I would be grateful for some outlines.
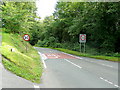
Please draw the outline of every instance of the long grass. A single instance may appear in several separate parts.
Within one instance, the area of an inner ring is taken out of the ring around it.
[[[39,54],[37,52],[28,42],[23,41],[21,36],[17,34],[9,34],[3,33],[2,36],[3,34],[2,41],[2,46],[0,48],[2,50],[2,54],[3,58],[2,61],[4,65],[4,67],[17,75],[22,77],[26,79],[36,83],[40,83],[40,78],[42,74],[42,65]],[[26,45],[27,47],[27,53],[26,50]]]
[[[82,53],[75,51],[70,50],[61,48],[51,48],[54,49],[65,52],[66,53],[72,54],[77,56],[88,57],[98,59],[106,60],[113,61],[120,62],[120,58],[118,57],[108,56],[98,55],[94,55],[83,53]]]

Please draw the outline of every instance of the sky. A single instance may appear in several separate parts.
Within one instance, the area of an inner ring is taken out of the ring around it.
[[[54,13],[55,7],[57,0],[36,0],[37,14],[37,15],[41,17],[41,19],[43,19],[47,16],[48,16],[52,15],[53,11]]]

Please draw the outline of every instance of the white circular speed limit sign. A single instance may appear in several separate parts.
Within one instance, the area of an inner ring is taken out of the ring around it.
[[[23,38],[25,41],[29,41],[30,40],[30,36],[27,34],[26,33],[23,37]]]

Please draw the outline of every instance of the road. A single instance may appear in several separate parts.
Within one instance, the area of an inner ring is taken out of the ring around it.
[[[26,88],[25,90],[41,90],[37,88],[106,88],[105,90],[109,89],[110,90],[109,88],[113,88],[112,90],[116,90],[118,89],[115,89],[119,87],[118,82],[118,63],[114,62],[107,61],[90,58],[83,57],[79,57],[64,53],[56,50],[45,48],[40,48],[36,47],[36,48],[41,56],[42,61],[44,66],[44,71],[41,78],[41,82],[40,84],[36,84],[22,78],[15,75],[8,71],[3,67],[1,63],[0,64],[0,68],[2,68],[2,88]],[[4,90],[10,90],[8,89],[1,89]],[[18,89],[12,89],[15,90],[20,90]],[[26,89],[28,88],[32,88],[30,89]],[[1,82],[0,84],[1,86]],[[36,88],[38,89],[35,89]]]
[[[79,57],[64,53],[56,50],[45,48],[40,48],[36,47],[36,49],[40,52],[39,54],[41,55],[44,66],[44,71],[41,79],[42,81],[42,83],[38,86],[41,88],[117,88],[119,87],[118,82],[118,63],[116,62],[107,61],[103,60],[96,59],[83,57]]]

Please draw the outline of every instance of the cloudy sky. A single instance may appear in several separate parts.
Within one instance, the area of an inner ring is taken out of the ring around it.
[[[37,15],[41,17],[43,19],[47,16],[53,15],[51,14],[54,12],[56,3],[58,0],[36,0],[37,11]]]

